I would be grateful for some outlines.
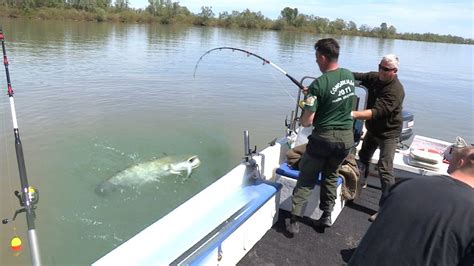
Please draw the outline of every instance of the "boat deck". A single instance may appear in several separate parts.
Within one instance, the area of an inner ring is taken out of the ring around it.
[[[279,220],[247,254],[237,265],[339,265],[343,265],[348,262],[354,250],[370,225],[369,216],[375,213],[378,209],[378,202],[381,194],[380,187],[380,181],[374,177],[369,177],[368,180],[369,185],[361,193],[360,197],[352,202],[346,205],[332,227],[324,230],[316,229],[313,227],[310,219],[305,219],[300,225],[300,233],[291,238],[285,234],[285,219],[290,217],[290,213],[286,211],[280,210],[279,215]]]

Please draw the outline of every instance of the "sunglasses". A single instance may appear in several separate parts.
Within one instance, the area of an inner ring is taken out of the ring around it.
[[[392,71],[396,69],[397,68],[389,68],[385,67],[380,64],[379,65],[379,70],[382,70],[386,72]]]

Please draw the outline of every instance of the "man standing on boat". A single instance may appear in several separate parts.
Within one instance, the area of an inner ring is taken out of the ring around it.
[[[474,265],[474,146],[454,150],[448,169],[449,176],[421,176],[416,178],[404,179],[393,186],[381,207],[377,218],[371,225],[349,261],[349,266],[394,265]]]
[[[317,181],[317,176],[321,172],[325,178],[321,185],[319,208],[323,211],[321,218],[317,222],[318,226],[330,227],[332,224],[331,215],[337,195],[336,191],[338,178],[337,169],[348,154],[350,149],[354,143],[352,127],[353,123],[350,115],[355,97],[354,77],[350,70],[338,67],[339,45],[333,38],[320,39],[315,45],[316,55],[316,62],[323,74],[312,83],[304,92],[306,96],[304,110],[300,121],[303,126],[314,126],[312,133],[308,138],[309,142],[299,164],[300,174],[293,192],[292,203],[292,218],[287,220],[287,231],[292,234],[299,233],[298,219],[303,215],[303,208]]]
[[[367,178],[368,166],[371,158],[378,147],[380,151],[378,163],[378,171],[381,181],[382,195],[379,204],[380,205],[387,195],[390,187],[396,182],[393,173],[393,161],[395,153],[401,133],[403,124],[402,113],[402,106],[405,95],[404,89],[397,76],[399,65],[399,60],[396,55],[390,54],[383,57],[378,67],[378,72],[360,73],[353,73],[356,80],[361,81],[361,84],[367,88],[368,97],[366,106],[367,110],[351,112],[354,119],[368,120],[365,123],[367,131],[364,137],[361,150],[359,152],[359,165],[361,176]],[[372,221],[377,217],[376,213],[368,219]]]

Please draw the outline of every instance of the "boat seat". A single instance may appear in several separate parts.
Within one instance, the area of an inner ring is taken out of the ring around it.
[[[276,169],[276,173],[280,175],[292,178],[297,180],[299,177],[299,170],[291,168],[287,163],[288,162],[284,162]],[[322,174],[318,174],[317,185],[321,185],[320,184],[324,178]],[[341,185],[343,182],[343,180],[341,176],[340,177],[339,175],[337,184],[338,186]]]
[[[291,201],[293,190],[296,185],[299,174],[300,171],[292,168],[284,161],[276,170],[275,181],[283,185],[280,194],[280,209],[291,211],[292,207],[292,201]],[[303,208],[304,216],[314,219],[319,219],[322,213],[323,212],[319,209],[320,189],[320,185],[323,179],[323,176],[320,172],[317,177],[317,181],[316,185],[308,199],[307,204]],[[334,222],[344,207],[345,203],[341,196],[343,180],[339,175],[337,185],[337,196],[334,208],[331,214],[332,220]]]

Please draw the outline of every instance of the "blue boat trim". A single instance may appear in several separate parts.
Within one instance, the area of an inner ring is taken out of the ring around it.
[[[222,243],[246,221],[264,205],[270,199],[281,189],[281,184],[259,180],[255,180],[254,184],[246,186],[241,189],[241,192],[251,200],[206,236],[170,264],[173,265],[183,263],[191,265],[201,265],[206,258],[215,250],[219,248]]]

